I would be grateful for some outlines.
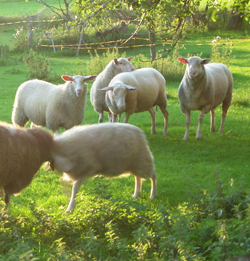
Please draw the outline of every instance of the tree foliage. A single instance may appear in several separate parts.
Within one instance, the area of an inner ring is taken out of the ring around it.
[[[236,0],[232,1],[224,0],[220,0],[216,1],[216,0],[214,2],[210,2],[210,7],[209,7],[207,15],[210,16],[213,21],[216,21],[218,15],[223,12],[231,10],[232,15],[237,15],[243,19],[244,19],[247,21],[249,21],[250,15],[250,1],[248,0]]]

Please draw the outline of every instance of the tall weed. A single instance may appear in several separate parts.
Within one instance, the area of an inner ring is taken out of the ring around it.
[[[212,42],[212,46],[211,61],[213,62],[222,63],[228,66],[229,66],[232,61],[234,58],[233,54],[232,56],[233,48],[233,43],[229,38],[226,40],[222,40],[220,36],[217,36]]]

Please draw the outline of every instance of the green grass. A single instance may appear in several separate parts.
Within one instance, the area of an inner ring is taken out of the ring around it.
[[[46,9],[43,4],[38,3],[34,0],[27,0],[29,1],[21,0],[18,1],[14,0],[0,0],[0,7],[1,5],[0,12],[0,16],[7,18],[9,17],[13,18],[14,17],[25,17],[28,15],[33,15],[37,13],[39,11],[46,10]],[[48,0],[47,3],[52,5],[54,6],[58,6],[58,1],[54,0]]]
[[[85,181],[80,190],[75,211],[71,214],[65,213],[71,192],[71,185],[60,182],[60,174],[41,167],[30,186],[23,190],[18,197],[12,197],[8,212],[2,211],[0,223],[0,260],[54,260],[177,260],[223,260],[229,256],[250,253],[249,244],[249,206],[250,185],[249,166],[249,150],[250,116],[249,90],[250,74],[249,67],[250,49],[249,40],[245,32],[221,32],[215,31],[188,37],[180,42],[180,56],[202,53],[207,59],[211,54],[213,36],[221,35],[224,39],[231,38],[234,44],[233,53],[235,57],[229,65],[234,77],[234,88],[233,101],[228,113],[224,128],[224,134],[209,133],[209,115],[206,115],[202,126],[203,136],[202,140],[197,141],[195,137],[198,121],[198,112],[192,112],[190,132],[190,138],[187,142],[182,140],[185,130],[185,116],[180,112],[177,91],[181,78],[174,81],[166,77],[166,91],[168,95],[169,133],[166,137],[162,136],[163,128],[163,117],[158,109],[156,117],[157,123],[155,135],[150,134],[151,124],[150,114],[146,112],[132,115],[129,123],[139,126],[145,133],[155,160],[158,185],[158,196],[154,201],[149,201],[150,181],[144,181],[143,186],[142,197],[135,200],[131,198],[134,187],[134,177],[111,179],[98,177]],[[22,60],[23,54],[11,54],[0,61],[1,84],[0,89],[0,120],[11,123],[11,114],[16,90],[21,83],[28,79],[28,71]],[[53,83],[61,83],[60,74],[72,75],[87,72],[88,55],[76,57],[64,51],[58,51],[55,55],[52,51],[42,52],[50,58],[52,74],[56,74]],[[84,124],[96,124],[99,116],[93,109],[88,95]],[[147,50],[129,49],[125,56],[134,56],[133,61],[141,51],[146,54]],[[216,109],[216,128],[219,129],[221,108]],[[245,199],[240,198],[244,192],[248,195]],[[244,211],[237,213],[237,207],[240,209],[244,207]],[[22,4],[36,4],[30,1]],[[2,0],[1,6],[5,4]]]

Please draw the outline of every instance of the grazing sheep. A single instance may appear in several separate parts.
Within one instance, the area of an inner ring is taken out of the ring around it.
[[[135,189],[133,198],[140,196],[141,191],[142,179],[151,178],[151,199],[156,196],[156,178],[155,169],[153,161],[153,157],[148,146],[144,133],[137,127],[129,124],[117,123],[105,123],[99,124],[80,126],[75,127],[55,137],[54,142],[55,146],[53,154],[53,159],[51,163],[51,168],[54,169],[54,167],[60,171],[65,172],[67,177],[74,181],[71,199],[67,211],[73,210],[75,204],[74,200],[77,193],[83,180],[99,174],[108,177],[114,177],[126,173],[132,173],[135,177]]]
[[[180,109],[186,116],[186,131],[183,140],[187,140],[189,137],[189,130],[191,111],[196,110],[200,110],[196,139],[201,139],[202,136],[201,131],[201,125],[205,114],[211,111],[211,125],[210,130],[215,132],[214,119],[215,110],[222,102],[222,118],[219,133],[223,133],[223,127],[226,115],[232,99],[233,79],[232,75],[228,67],[220,63],[214,63],[208,64],[210,60],[208,59],[202,59],[196,56],[188,58],[177,58],[180,62],[187,64],[185,73],[178,90],[178,96],[180,103]]]
[[[106,92],[106,102],[109,109],[115,116],[113,117],[113,121],[115,121],[116,116],[124,112],[126,113],[126,116],[124,122],[128,122],[128,120],[131,114],[146,111],[148,110],[150,112],[152,119],[152,133],[155,133],[155,114],[153,108],[155,105],[159,106],[163,114],[164,118],[164,131],[163,135],[167,135],[168,119],[168,113],[166,109],[167,103],[167,99],[165,91],[165,80],[163,76],[155,69],[151,68],[142,68],[129,73],[125,72],[118,75],[113,78],[109,84],[109,86],[101,90]]]
[[[0,122],[0,171],[0,191],[3,189],[5,193],[5,202],[7,207],[9,203],[11,195],[19,192],[30,184],[34,176],[39,169],[42,163],[51,159],[51,155],[53,144],[53,138],[51,134],[44,130],[39,128],[27,129],[20,128],[6,123]]]
[[[36,125],[44,126],[57,133],[60,127],[67,129],[80,124],[83,120],[87,94],[87,88],[86,81],[94,80],[96,76],[83,76],[77,75],[75,76],[62,76],[62,79],[66,81],[66,83],[62,85],[56,85],[40,80],[33,80],[27,81],[20,85],[17,91],[12,116],[12,123],[23,127],[29,120]]]
[[[121,58],[110,61],[103,71],[99,74],[94,82],[90,91],[90,99],[95,111],[100,114],[99,115],[99,119],[98,121],[99,123],[103,122],[103,112],[105,111],[110,112],[108,108],[105,101],[105,95],[106,94],[101,91],[102,88],[108,86],[109,83],[114,76],[122,72],[129,72],[134,70],[134,66],[130,63],[131,57],[128,58]],[[111,116],[109,112],[109,120],[110,120],[110,116]]]

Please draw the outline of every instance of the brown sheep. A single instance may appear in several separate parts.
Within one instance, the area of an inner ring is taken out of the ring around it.
[[[27,129],[21,128],[2,122],[0,122],[0,142],[1,146],[0,155],[0,197],[5,191],[5,197],[6,209],[9,203],[11,195],[19,193],[30,184],[34,176],[39,169],[42,163],[49,161],[53,144],[53,136],[48,132],[42,129],[38,128]]]

